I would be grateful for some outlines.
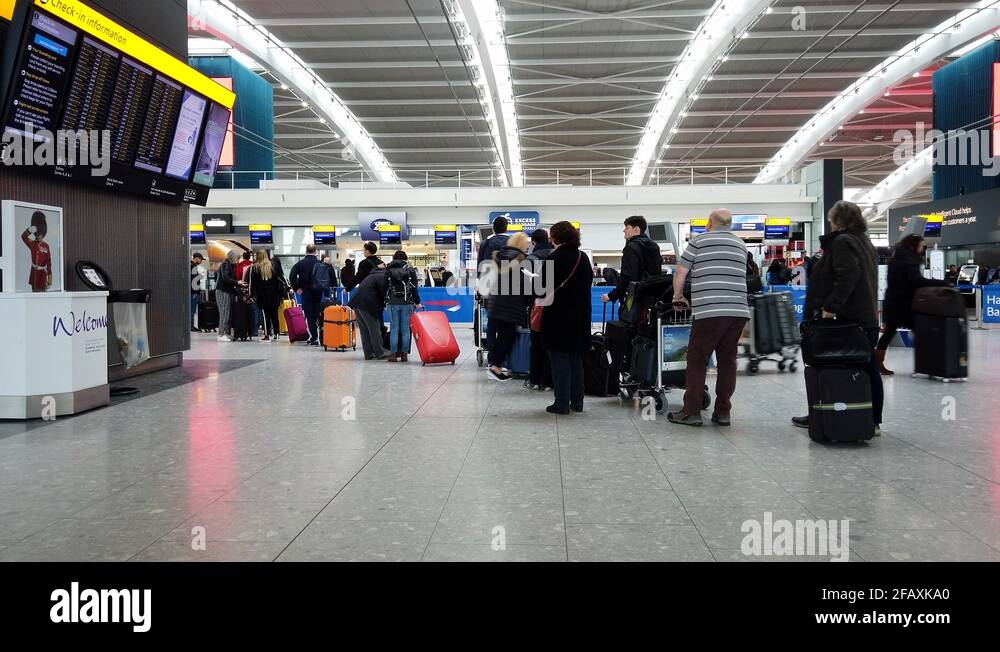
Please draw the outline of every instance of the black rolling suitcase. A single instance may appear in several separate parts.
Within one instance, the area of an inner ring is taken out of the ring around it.
[[[216,302],[200,301],[198,305],[197,318],[197,328],[202,331],[208,332],[218,330],[220,319],[218,307]]]
[[[750,299],[754,317],[754,334],[755,352],[759,355],[769,355],[782,352],[783,348],[797,345],[799,340],[792,298],[788,293],[754,294]]]
[[[632,380],[639,383],[641,388],[646,389],[659,386],[659,358],[657,344],[654,340],[642,337],[636,337],[632,344],[629,371]]]
[[[968,327],[966,318],[947,317],[916,314],[914,322],[914,337],[915,373],[943,379],[963,379],[968,377]]]
[[[805,369],[805,375],[809,413],[809,437],[816,442],[831,441],[867,441],[874,437],[875,429],[871,383],[868,373],[862,367],[810,366]]]
[[[617,394],[620,387],[620,372],[613,368],[609,354],[606,347],[605,336],[599,333],[592,336],[589,350],[584,355],[584,371],[585,391],[586,395],[606,397]]]
[[[250,310],[254,309],[253,304],[249,304],[237,298],[233,303],[231,309],[231,316],[232,338],[238,341],[248,341],[251,336],[252,315]]]

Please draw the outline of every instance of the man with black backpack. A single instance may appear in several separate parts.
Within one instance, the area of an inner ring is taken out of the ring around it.
[[[650,239],[646,233],[648,226],[644,216],[631,216],[624,221],[624,235],[626,242],[623,252],[621,272],[619,276],[617,286],[610,292],[602,296],[602,301],[606,303],[623,300],[627,294],[629,286],[632,282],[638,282],[652,276],[659,276],[662,272],[662,259],[659,245]]]
[[[289,280],[293,290],[298,294],[301,299],[303,312],[307,322],[309,333],[309,346],[319,346],[318,318],[318,311],[324,295],[332,287],[328,267],[316,257],[316,247],[309,244],[306,248],[306,256],[294,265],[290,273]]]
[[[411,336],[410,323],[414,310],[420,308],[419,284],[416,270],[408,264],[408,255],[400,249],[394,253],[392,262],[388,265],[386,273],[387,285],[387,301],[390,324],[389,343],[390,356],[388,362],[408,362]]]

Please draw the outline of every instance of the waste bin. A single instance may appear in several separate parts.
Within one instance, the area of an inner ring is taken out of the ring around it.
[[[108,291],[108,302],[112,315],[112,327],[108,329],[110,345],[117,349],[126,369],[131,369],[148,360],[150,356],[146,313],[151,294],[149,290],[140,289],[122,290],[114,290],[110,276],[97,264],[90,261],[79,261],[75,266],[77,274],[84,284],[93,290]],[[111,395],[119,395],[136,391],[131,388],[112,388]]]

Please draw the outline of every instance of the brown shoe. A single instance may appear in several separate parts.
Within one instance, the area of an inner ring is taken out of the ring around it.
[[[406,363],[408,362],[408,354],[406,353],[402,353],[401,356],[401,362]]]
[[[398,362],[399,358],[397,353],[392,353],[388,356],[387,360],[390,362]]]
[[[884,363],[886,356],[887,351],[883,350],[876,350],[876,357],[881,375],[889,376],[894,375],[894,372],[890,370],[885,367]]]

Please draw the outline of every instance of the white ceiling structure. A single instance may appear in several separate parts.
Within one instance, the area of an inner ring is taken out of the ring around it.
[[[932,123],[930,75],[959,47],[1000,28],[1000,3],[912,0],[409,0],[230,0],[277,49],[295,57],[302,71],[347,111],[335,116],[314,100],[303,106],[306,90],[260,51],[255,55],[235,41],[235,32],[192,23],[191,37],[223,38],[264,66],[275,85],[277,167],[283,172],[359,178],[382,160],[395,179],[415,185],[469,185],[746,183],[778,179],[813,159],[843,158],[847,186],[870,190],[895,170],[893,132]],[[824,119],[822,111],[866,76],[964,11],[968,17],[942,41],[894,64],[889,74],[868,82],[863,97]],[[354,115],[372,144],[363,150],[337,123]],[[928,184],[920,179],[899,198],[909,202],[929,199]]]

